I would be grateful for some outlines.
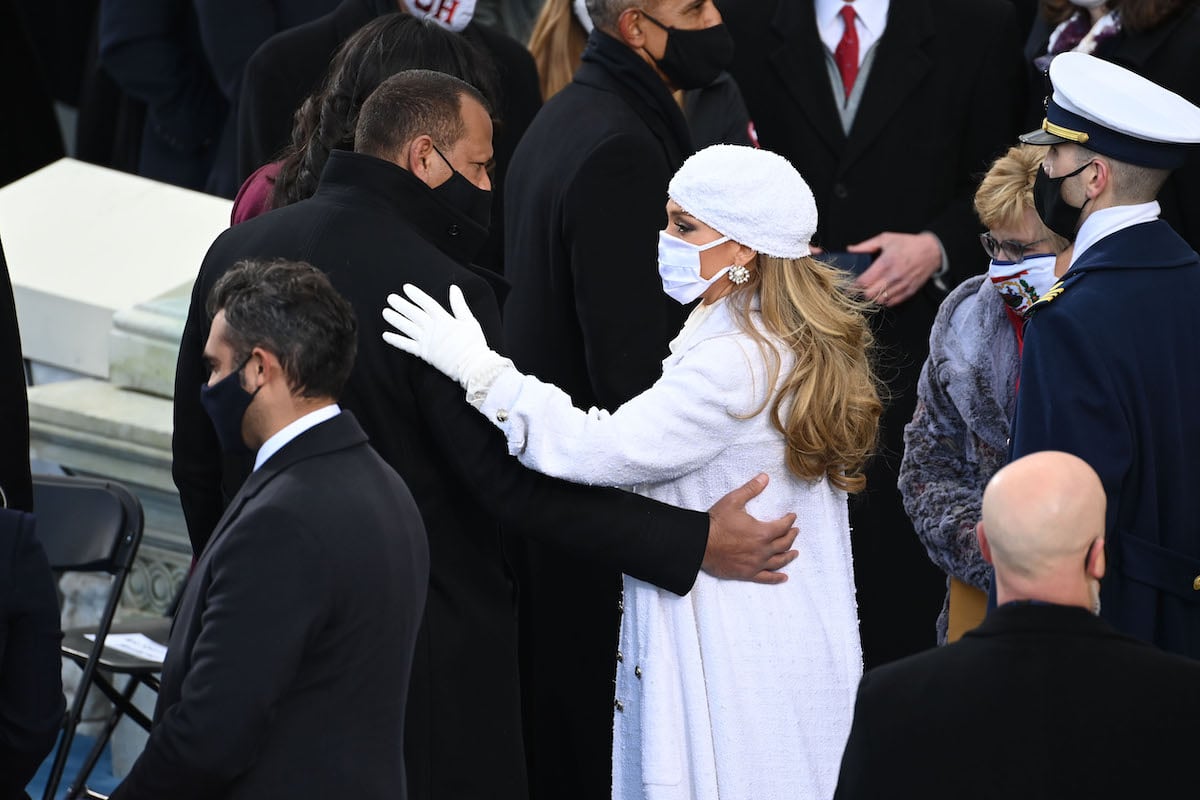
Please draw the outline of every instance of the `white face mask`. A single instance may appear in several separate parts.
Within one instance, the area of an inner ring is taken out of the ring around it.
[[[594,26],[586,6],[586,0],[574,0],[573,5],[574,14],[587,33],[590,34]]]
[[[682,304],[690,303],[699,297],[714,283],[729,271],[731,265],[717,272],[713,277],[706,279],[701,276],[701,253],[728,241],[730,237],[722,237],[704,245],[694,245],[669,234],[665,231],[659,231],[658,257],[659,271],[665,294]]]
[[[1042,297],[1058,280],[1054,273],[1056,256],[1052,254],[1026,256],[1021,264],[992,260],[989,267],[989,277],[994,287],[1001,295],[1005,303],[1019,315],[1024,315],[1032,304]]]
[[[474,14],[476,4],[476,0],[404,0],[404,6],[412,16],[427,18],[437,23],[442,27],[455,32],[460,32],[467,27]]]

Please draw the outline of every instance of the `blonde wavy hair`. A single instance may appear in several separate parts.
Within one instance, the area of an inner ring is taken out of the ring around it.
[[[875,449],[882,407],[880,383],[872,367],[874,339],[866,314],[874,307],[857,296],[847,274],[809,257],[786,259],[757,254],[748,282],[736,287],[728,299],[738,326],[755,341],[768,366],[768,386],[778,385],[782,360],[776,346],[752,320],[752,301],[757,292],[761,298],[761,322],[767,333],[790,349],[796,360],[772,399],[769,394],[751,416],[761,413],[769,404],[773,424],[786,438],[788,470],[804,480],[826,478],[836,487],[853,494],[866,488],[865,466]]]
[[[532,30],[528,46],[536,64],[543,100],[547,100],[571,82],[574,73],[579,66],[588,35],[574,13],[571,0],[546,0]]]

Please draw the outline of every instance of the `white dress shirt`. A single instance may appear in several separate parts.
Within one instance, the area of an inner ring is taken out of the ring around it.
[[[1129,227],[1158,219],[1161,209],[1157,200],[1142,204],[1117,206],[1094,212],[1084,222],[1078,232],[1075,242],[1075,246],[1070,263],[1072,267],[1082,254],[1106,236]]]
[[[267,460],[292,440],[309,429],[338,415],[341,410],[338,404],[334,403],[310,412],[293,421],[266,440],[258,450],[253,470],[257,471]]]
[[[853,0],[849,5],[853,6],[856,12],[856,28],[859,42],[858,59],[860,68],[866,55],[884,33],[890,0]],[[831,53],[835,51],[842,38],[845,28],[841,13],[842,7],[848,4],[843,0],[816,0],[814,5],[818,29],[821,39]]]

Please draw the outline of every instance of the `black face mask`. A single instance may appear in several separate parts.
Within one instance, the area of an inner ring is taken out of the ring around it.
[[[1034,202],[1035,209],[1047,228],[1071,242],[1075,241],[1076,233],[1083,208],[1090,199],[1085,201],[1083,206],[1077,208],[1068,204],[1062,195],[1062,183],[1068,178],[1078,175],[1093,162],[1089,161],[1071,173],[1051,179],[1043,169],[1038,169],[1033,188]]]
[[[466,216],[485,230],[490,227],[492,192],[477,187],[456,170],[440,150],[434,145],[434,149],[452,171],[451,178],[431,190],[446,204]]]
[[[664,56],[655,62],[676,88],[686,90],[702,88],[713,83],[732,62],[734,53],[734,43],[725,25],[720,24],[707,28],[691,30],[668,27],[642,10],[643,16],[668,33]]]
[[[261,387],[252,393],[241,387],[241,372],[250,359],[249,355],[234,371],[213,385],[203,384],[200,389],[202,405],[212,421],[222,452],[233,455],[247,455],[251,452],[242,438],[242,424],[244,416],[249,406]]]

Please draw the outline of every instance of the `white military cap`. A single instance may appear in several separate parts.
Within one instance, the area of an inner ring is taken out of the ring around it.
[[[811,189],[793,166],[783,157],[770,151],[737,145],[713,145],[699,151],[687,159],[669,183],[668,195],[686,212],[725,236],[768,256],[791,259],[810,255],[809,244],[817,228],[817,209]]]
[[[1067,52],[1054,57],[1049,70],[1053,90],[1041,128],[1020,136],[1021,141],[1038,146],[1074,142],[1093,151],[1127,163],[1156,168],[1175,168],[1183,163],[1191,147],[1200,142],[1200,109],[1182,97],[1120,66],[1083,53]]]

